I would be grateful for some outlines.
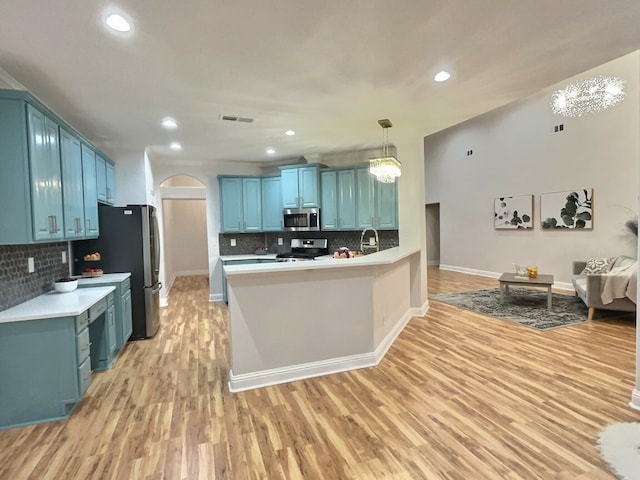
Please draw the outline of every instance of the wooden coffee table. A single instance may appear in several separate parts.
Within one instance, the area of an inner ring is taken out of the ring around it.
[[[499,279],[500,291],[500,304],[503,304],[505,295],[509,295],[509,285],[518,285],[524,287],[547,287],[547,307],[550,312],[552,308],[552,290],[551,288],[554,282],[553,275],[547,274],[539,274],[534,278],[517,276],[513,273],[503,273]]]

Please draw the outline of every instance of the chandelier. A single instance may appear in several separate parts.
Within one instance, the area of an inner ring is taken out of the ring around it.
[[[394,156],[389,154],[388,149],[388,128],[393,127],[389,119],[382,119],[377,122],[383,129],[383,139],[382,154],[381,156],[369,159],[369,169],[370,173],[376,176],[377,180],[383,183],[394,183],[396,178],[401,176],[401,164]]]
[[[615,105],[624,99],[624,87],[625,81],[621,79],[613,77],[608,77],[598,76],[569,84],[565,88],[555,91],[552,95],[552,100],[551,105],[553,113],[569,117],[578,117],[584,114],[599,112]]]

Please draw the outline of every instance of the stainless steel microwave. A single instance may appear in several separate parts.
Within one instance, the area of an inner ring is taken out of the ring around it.
[[[283,229],[286,231],[320,231],[320,208],[297,208],[295,209],[283,209]]]

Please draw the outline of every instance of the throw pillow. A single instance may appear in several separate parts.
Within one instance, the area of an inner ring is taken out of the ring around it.
[[[590,258],[587,262],[585,267],[581,273],[581,275],[594,274],[605,274],[609,272],[615,261],[617,257],[607,257],[605,258]]]

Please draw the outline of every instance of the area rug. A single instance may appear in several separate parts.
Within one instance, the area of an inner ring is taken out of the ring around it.
[[[579,297],[571,295],[552,294],[552,312],[547,311],[547,295],[546,290],[527,289],[510,286],[509,293],[502,306],[499,300],[499,288],[487,289],[455,293],[434,295],[431,299],[452,305],[457,307],[513,322],[542,331],[586,322],[588,309]],[[610,316],[611,312],[598,312],[598,316]]]
[[[640,423],[617,423],[609,425],[599,434],[598,443],[602,458],[608,465],[611,471],[622,480],[640,480]]]

